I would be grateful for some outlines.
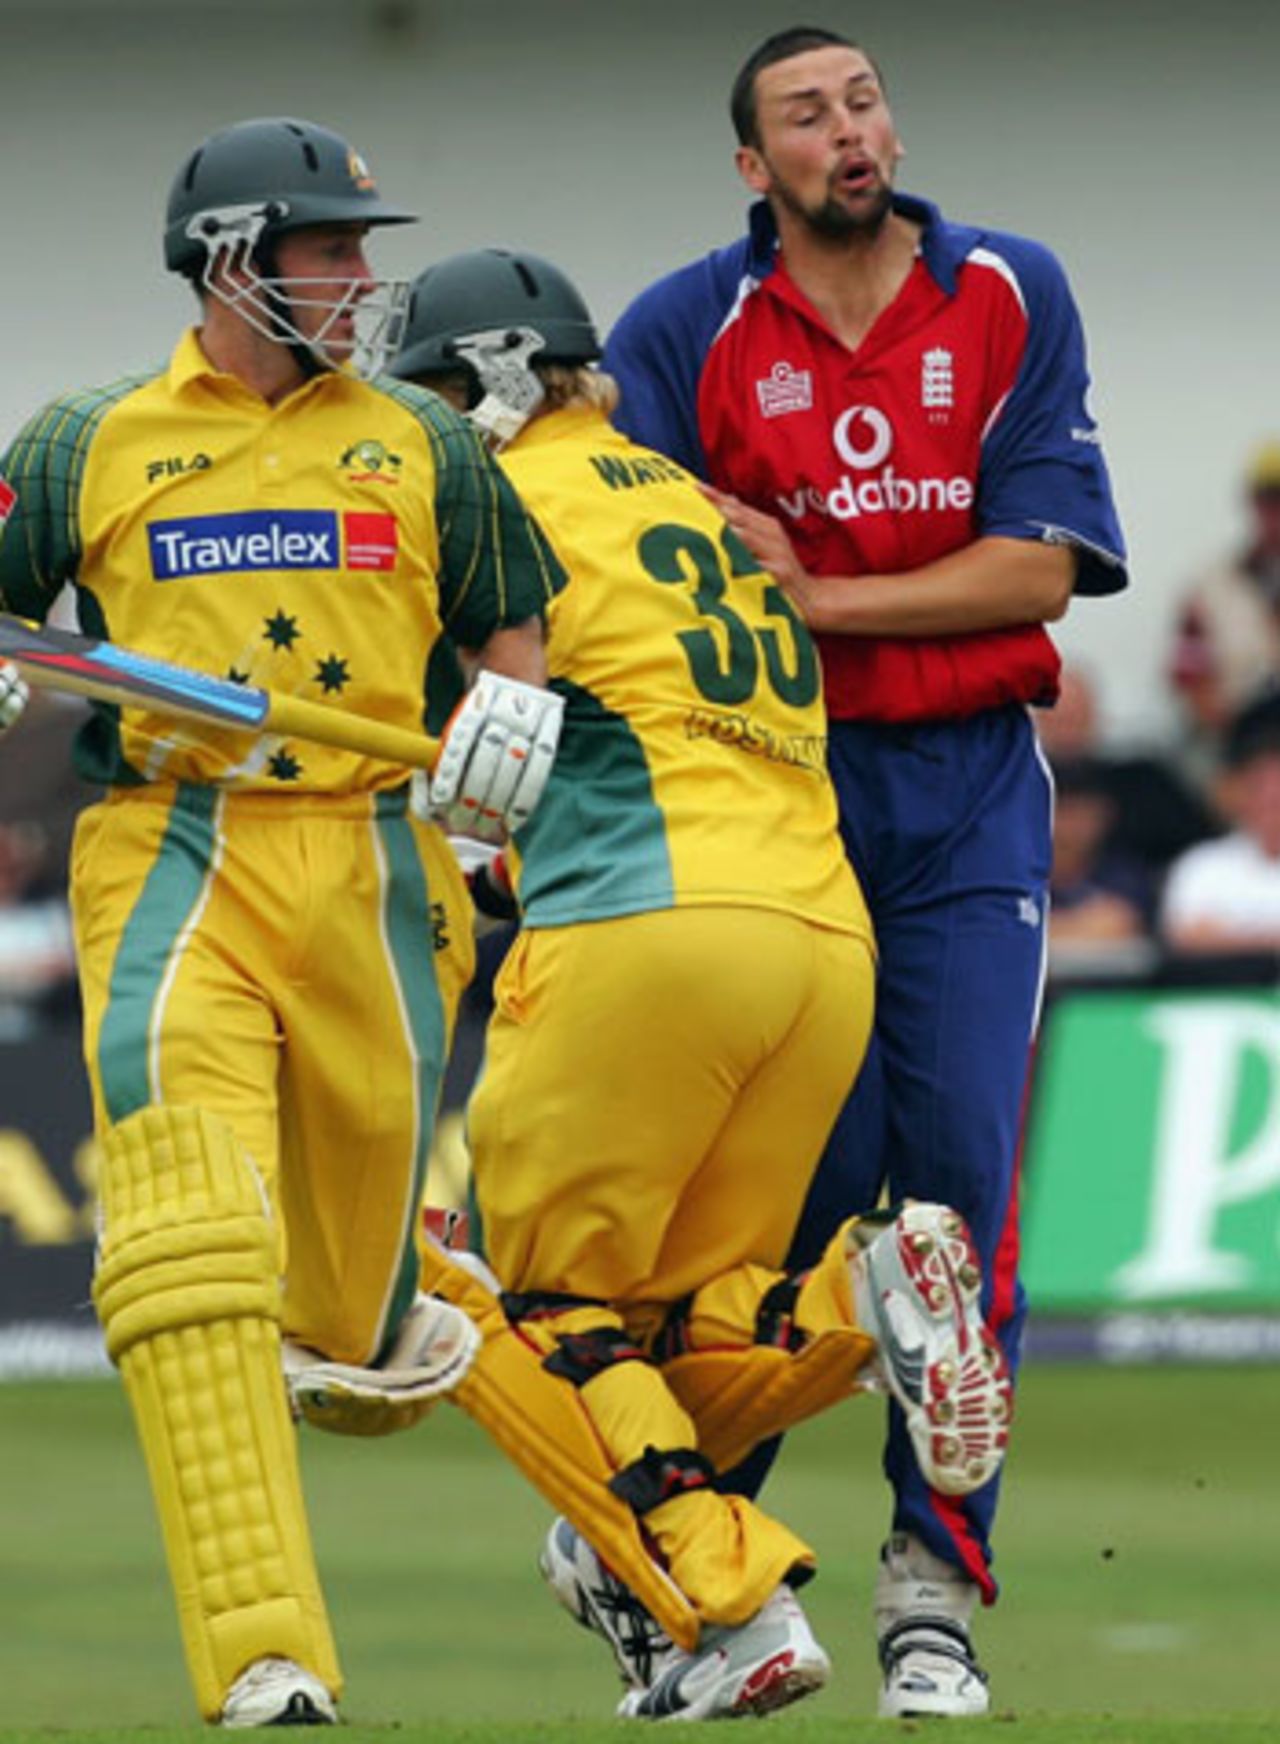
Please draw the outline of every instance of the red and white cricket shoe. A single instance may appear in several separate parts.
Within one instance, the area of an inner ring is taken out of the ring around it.
[[[616,1710],[621,1719],[694,1721],[766,1715],[823,1688],[830,1675],[830,1660],[812,1635],[806,1616],[789,1586],[780,1585],[755,1615],[738,1627],[704,1626],[697,1649],[688,1654],[675,1647],[660,1663],[648,1688],[629,1690]]]
[[[852,1226],[849,1261],[857,1320],[877,1342],[877,1353],[860,1378],[889,1392],[902,1408],[924,1478],[932,1488],[947,1495],[966,1495],[993,1478],[1003,1461],[1012,1411],[1012,1383],[1005,1357],[985,1323],[980,1309],[981,1269],[966,1222],[953,1208],[926,1202],[907,1202],[890,1222],[866,1218]]]

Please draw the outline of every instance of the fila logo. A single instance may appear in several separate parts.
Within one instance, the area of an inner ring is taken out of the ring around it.
[[[208,574],[296,570],[389,570],[394,568],[398,541],[394,515],[350,513],[339,516],[331,510],[269,510],[191,517],[147,524],[153,579],[163,581]]]
[[[811,409],[813,402],[812,377],[810,371],[798,371],[786,361],[780,359],[772,368],[767,378],[758,379],[755,385],[761,412],[764,417],[771,418]]]
[[[198,452],[188,459],[178,455],[150,460],[146,466],[146,480],[149,485],[162,478],[180,477],[192,472],[206,471],[214,464],[211,457],[203,452]]]
[[[921,406],[927,409],[951,409],[954,405],[954,363],[953,354],[943,346],[928,350],[923,354],[921,366]]]

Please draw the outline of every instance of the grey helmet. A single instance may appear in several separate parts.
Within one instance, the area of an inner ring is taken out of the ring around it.
[[[489,248],[454,255],[426,269],[413,283],[407,324],[401,348],[389,366],[390,373],[408,379],[461,374],[466,378],[471,405],[467,415],[495,447],[511,440],[541,404],[545,391],[533,367],[534,363],[587,364],[601,357],[601,346],[585,300],[563,272],[547,260],[528,252]]]
[[[350,295],[334,308],[322,291],[328,280],[282,280],[275,269],[276,242],[290,231],[321,224],[350,223],[374,226],[413,222],[414,215],[384,201],[364,161],[341,136],[314,123],[284,116],[243,121],[214,133],[190,153],[172,183],[166,214],[164,244],[166,266],[219,297],[269,338],[307,350],[325,367],[355,359],[331,356],[324,348],[325,327],[308,341],[296,328],[292,305],[306,300],[331,309],[333,322],[352,304]],[[381,281],[357,299],[362,373],[369,374],[399,341],[407,308],[408,286],[402,281]],[[235,266],[248,283],[230,289],[215,273],[219,265]]]

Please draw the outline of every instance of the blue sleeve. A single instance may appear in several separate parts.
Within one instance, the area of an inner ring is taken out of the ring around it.
[[[717,252],[654,283],[628,306],[608,336],[601,365],[618,384],[622,398],[613,422],[634,441],[674,459],[697,476],[705,477],[706,467],[698,419],[699,388],[706,355],[734,303],[746,271],[747,241]]]
[[[1006,262],[1018,284],[1026,309],[1029,332],[1016,380],[983,444],[977,506],[982,534],[1053,540],[1073,545],[1078,554],[1077,593],[1109,595],[1126,587],[1125,551],[1099,432],[1086,402],[1089,383],[1081,321],[1063,271],[1049,250],[1023,239],[1004,236],[987,239],[990,247]]]

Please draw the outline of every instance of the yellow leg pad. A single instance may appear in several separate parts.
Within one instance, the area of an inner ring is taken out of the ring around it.
[[[816,1559],[811,1548],[786,1527],[745,1498],[701,1491],[673,1498],[647,1513],[644,1524],[679,1576],[683,1587],[706,1622],[734,1626],[746,1621],[797,1567],[814,1568]]]
[[[230,1685],[250,1661],[273,1654],[295,1659],[339,1695],[340,1675],[312,1552],[281,1368],[277,1251],[260,1182],[228,1125],[194,1108],[149,1107],[109,1130],[104,1138],[100,1188],[104,1223],[94,1295],[109,1351],[120,1368],[148,1466],[177,1601],[183,1640],[201,1714],[216,1719]]]
[[[857,1375],[876,1350],[874,1340],[857,1327],[847,1270],[847,1224],[838,1232],[799,1289],[791,1321],[801,1342],[795,1350],[757,1343],[757,1320],[764,1297],[783,1275],[751,1265],[733,1269],[696,1292],[685,1323],[688,1349],[663,1364],[664,1378],[697,1425],[700,1450],[721,1470],[731,1469],[761,1440],[782,1432],[858,1390]]]
[[[643,1456],[648,1445],[663,1449],[698,1447],[696,1426],[671,1392],[658,1368],[644,1360],[627,1360],[604,1367],[578,1390],[593,1426],[615,1470],[620,1470]],[[558,1351],[560,1335],[588,1334],[605,1328],[622,1331],[622,1320],[605,1307],[592,1305],[522,1322],[519,1333],[545,1358]]]
[[[538,1344],[511,1326],[494,1292],[431,1243],[422,1262],[421,1286],[464,1308],[484,1335],[481,1350],[468,1374],[447,1397],[473,1417],[554,1508],[565,1514],[678,1644],[689,1649],[696,1645],[700,1619],[694,1606],[648,1548],[634,1512],[607,1487],[618,1469],[573,1384],[546,1371]]]
[[[704,1622],[734,1625],[751,1616],[797,1563],[813,1564],[813,1551],[787,1529],[748,1502],[705,1489],[678,1496],[643,1514],[643,1529],[657,1545],[672,1573]],[[647,1449],[701,1449],[697,1427],[673,1395],[661,1371],[648,1362],[630,1359],[602,1368],[577,1394],[616,1471],[644,1457]],[[558,1350],[560,1336],[622,1327],[620,1319],[603,1307],[591,1306],[521,1323],[520,1333],[545,1356]]]

